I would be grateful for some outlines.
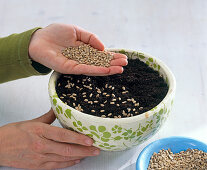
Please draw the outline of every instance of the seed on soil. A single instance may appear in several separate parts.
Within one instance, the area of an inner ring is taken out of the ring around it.
[[[88,101],[89,104],[93,104],[93,101]]]
[[[128,91],[123,91],[122,94],[126,94],[127,92]]]
[[[71,88],[71,86],[72,85],[68,84],[64,87],[67,88]]]
[[[91,112],[95,112],[95,110],[91,110]]]
[[[118,115],[118,118],[121,118],[121,115]]]
[[[124,109],[122,112],[123,117],[124,116],[128,116],[127,115],[125,111]]]
[[[108,116],[110,117],[112,114],[113,113],[109,113]]]
[[[106,118],[106,115],[103,115],[100,117],[105,118]]]
[[[103,51],[99,51],[96,49],[92,47],[88,44],[83,44],[77,47],[68,47],[63,50],[62,49],[62,54],[69,59],[72,60],[76,61],[81,64],[85,64],[99,66],[108,67],[110,66],[110,62],[113,58],[113,55],[109,52]]]
[[[83,111],[83,110],[80,105],[81,104],[77,104],[79,105],[74,108],[79,111]]]
[[[132,111],[131,110],[131,108],[127,108],[128,112]]]
[[[143,107],[139,107],[139,110],[143,110]]]
[[[151,109],[161,102],[166,95],[168,91],[168,87],[163,78],[159,76],[159,73],[153,70],[143,63],[137,59],[138,60],[128,60],[128,66],[126,66],[123,73],[114,75],[100,77],[98,76],[74,75],[66,75],[62,74],[57,80],[56,87],[56,91],[59,97],[63,102],[73,106],[73,107],[83,111],[85,113],[100,117],[104,115],[111,118],[119,118],[120,116],[123,118],[134,116],[141,114],[146,111]],[[150,97],[152,96],[157,96],[154,98]]]

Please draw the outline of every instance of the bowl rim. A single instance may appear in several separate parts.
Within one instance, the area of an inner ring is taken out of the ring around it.
[[[157,150],[165,149],[167,148],[166,146],[174,143],[178,143],[178,145],[174,145],[176,144],[172,145],[176,147],[173,147],[180,151],[173,152],[175,151],[173,151],[171,152],[176,153],[187,149],[183,148],[182,149],[181,151],[179,146],[180,142],[181,144],[185,143],[186,144],[190,144],[186,147],[195,147],[192,149],[197,149],[202,150],[205,152],[207,152],[207,144],[196,139],[190,138],[192,137],[174,136],[170,136],[172,137],[163,138],[156,140],[147,145],[140,153],[137,159],[136,164],[136,170],[142,170],[146,169],[146,165],[148,168],[149,163],[148,161],[149,155],[151,159],[151,157],[154,152],[158,152]],[[173,148],[170,149],[173,150]]]
[[[176,82],[175,78],[173,74],[166,64],[159,59],[147,53],[143,52],[139,50],[132,50],[121,48],[122,49],[114,48],[109,48],[106,50],[116,52],[123,50],[130,53],[140,53],[144,54],[145,57],[149,58],[153,58],[160,66],[164,71],[168,79],[169,87],[168,91],[166,95],[162,101],[160,103],[150,110],[139,115],[138,115],[131,117],[117,119],[115,118],[104,118],[87,114],[88,113],[81,112],[66,104],[62,102],[58,96],[57,99],[57,103],[63,105],[72,111],[74,111],[82,116],[87,117],[89,120],[90,118],[94,121],[110,122],[111,121],[114,123],[126,123],[126,119],[127,121],[127,123],[136,121],[143,120],[153,115],[154,113],[159,111],[169,98],[173,95],[174,95],[176,88]],[[56,83],[56,81],[61,74],[55,71],[54,70],[50,77],[48,87],[48,91],[50,96],[52,96],[57,95],[55,87]]]

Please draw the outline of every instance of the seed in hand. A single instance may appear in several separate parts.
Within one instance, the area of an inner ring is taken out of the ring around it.
[[[110,66],[110,62],[113,58],[113,56],[110,52],[104,51],[99,51],[96,49],[92,47],[88,44],[83,44],[77,47],[68,47],[63,50],[62,51],[63,56],[64,56],[72,60],[74,60],[78,62],[80,64],[94,65],[97,66],[108,67]]]

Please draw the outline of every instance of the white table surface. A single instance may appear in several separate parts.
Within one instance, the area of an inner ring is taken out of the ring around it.
[[[129,150],[121,152],[101,152],[100,156],[87,158],[77,165],[66,169],[71,170],[124,170],[135,169],[135,161],[140,152],[146,145],[155,140],[160,138],[178,135],[191,137],[207,143],[207,56],[207,1],[203,0],[103,0],[44,0],[0,0],[0,37],[5,36],[15,32],[22,32],[28,29],[38,26],[44,27],[51,23],[58,22],[76,24],[92,32],[96,33],[103,42],[107,48],[125,48],[144,51],[157,57],[165,62],[170,67],[176,78],[177,82],[177,88],[174,108],[165,124],[157,134],[149,140],[142,144]],[[48,111],[50,107],[47,88],[48,79],[50,75],[45,76],[32,77],[5,83],[0,85],[0,126],[13,122],[31,119],[39,116]],[[60,126],[57,120],[53,125]],[[1,167],[0,169],[13,169],[11,168]]]

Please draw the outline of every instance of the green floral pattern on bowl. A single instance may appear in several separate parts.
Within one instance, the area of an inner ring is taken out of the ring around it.
[[[109,118],[103,118],[90,115],[80,112],[62,102],[58,97],[56,93],[55,88],[56,81],[60,74],[54,71],[50,78],[49,87],[49,93],[52,106],[56,116],[63,127],[72,130],[82,133],[93,138],[95,146],[103,150],[112,151],[118,151],[127,149],[140,144],[155,134],[160,128],[166,120],[170,112],[173,102],[175,91],[175,79],[173,75],[166,65],[159,60],[151,56],[144,53],[135,51],[114,49],[110,49],[110,51],[119,52],[125,54],[130,58],[134,59],[138,58],[144,62],[155,70],[159,71],[160,74],[165,80],[169,86],[169,90],[168,93],[161,103],[154,108],[149,111],[137,116],[126,118],[117,119]]]

